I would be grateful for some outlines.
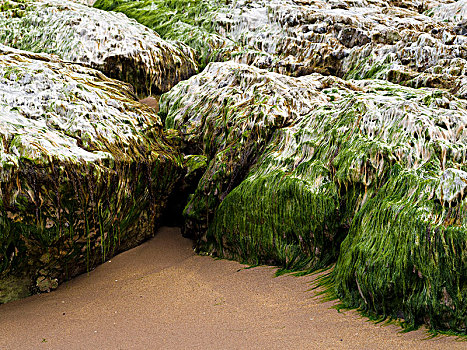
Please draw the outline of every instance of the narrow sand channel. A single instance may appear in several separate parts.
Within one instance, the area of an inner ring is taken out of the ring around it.
[[[155,238],[136,248],[119,255],[91,272],[62,285],[56,291],[0,306],[0,349],[262,349],[465,349],[467,344],[452,337],[427,338],[427,334],[421,330],[404,334],[394,325],[385,326],[373,324],[352,311],[340,313],[330,308],[334,303],[323,303],[313,297],[314,293],[308,290],[313,276],[296,277],[290,276],[273,277],[275,269],[268,267],[246,269],[239,263],[194,255],[190,241],[181,236],[178,228],[162,228]]]

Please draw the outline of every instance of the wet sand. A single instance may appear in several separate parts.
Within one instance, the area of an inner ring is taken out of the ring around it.
[[[309,288],[314,277],[274,276],[275,269],[268,267],[246,269],[239,263],[194,255],[190,241],[182,237],[177,228],[162,228],[155,238],[138,247],[113,258],[87,275],[80,276],[62,285],[55,291],[0,306],[0,349],[262,349],[466,349],[467,343],[445,336],[429,339],[427,333],[422,330],[402,334],[397,325],[375,325],[353,311],[339,313],[330,307],[335,303],[320,301]]]

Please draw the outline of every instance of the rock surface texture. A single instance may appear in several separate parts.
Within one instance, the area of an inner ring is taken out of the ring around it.
[[[160,120],[149,108],[136,101],[129,85],[108,78],[98,71],[63,61],[54,56],[30,53],[0,46],[0,135],[2,145],[0,155],[1,202],[0,209],[0,303],[23,296],[30,290],[46,291],[55,288],[58,282],[86,271],[120,251],[134,246],[153,235],[168,195],[180,172],[181,157],[165,141]]]
[[[140,96],[164,93],[180,81],[196,73],[198,67],[194,61],[194,51],[181,43],[170,43],[162,39],[153,31],[122,14],[102,11],[68,1],[49,0],[36,2],[19,0],[3,2],[0,14],[0,43],[19,49],[35,52],[43,52],[55,54],[65,60],[81,64],[101,71],[111,78],[119,79],[132,84]]]
[[[198,0],[182,1],[154,0],[150,1],[98,0],[95,5],[101,8],[122,12],[159,32],[163,37],[181,41],[197,50],[201,62],[224,60],[228,59],[289,75],[299,76],[317,72],[322,74],[357,79],[377,78],[413,87],[434,87],[447,89],[460,96],[465,98],[465,65],[467,56],[466,37],[467,30],[463,15],[465,11],[465,1],[342,1],[274,0],[202,1]]]

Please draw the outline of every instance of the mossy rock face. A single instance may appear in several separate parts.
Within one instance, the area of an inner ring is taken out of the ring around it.
[[[223,60],[225,50],[228,58],[228,53],[234,45],[233,41],[216,32],[217,15],[221,12],[229,11],[225,0],[157,0],[153,1],[99,0],[94,5],[94,7],[105,10],[125,13],[128,17],[136,19],[140,23],[154,30],[161,35],[162,38],[169,40],[176,40],[184,43],[190,47],[196,50],[198,60],[203,68],[209,61]]]
[[[314,89],[314,85],[320,85],[320,79],[327,79],[319,75],[299,78],[294,78],[231,62],[210,63],[202,73],[179,84],[161,98],[160,112],[166,119],[166,127],[178,129],[181,136],[181,150],[187,154],[205,155],[207,167],[194,193],[185,209],[185,234],[202,239],[218,205],[246,176],[251,166],[267,145],[275,130],[282,128],[307,113],[317,104],[316,100],[325,100],[325,96],[317,93]]]
[[[373,314],[405,319],[410,324],[428,323],[433,329],[452,330],[466,334],[467,316],[466,302],[467,298],[467,265],[466,202],[463,196],[467,173],[463,171],[447,169],[444,173],[439,169],[436,161],[421,168],[408,170],[394,169],[391,177],[375,196],[365,203],[354,218],[348,235],[341,247],[341,253],[333,274],[333,278],[338,295],[345,304],[360,308]],[[454,177],[455,181],[463,184],[456,201],[451,203],[441,202],[440,189],[450,188],[453,184],[444,180]]]
[[[162,37],[181,41],[194,48],[202,65],[210,61],[222,61],[228,59],[285,74],[295,76],[307,75],[314,72],[353,79],[377,78],[414,87],[430,87],[447,89],[461,97],[466,97],[465,69],[467,56],[465,36],[467,30],[463,21],[463,1],[452,4],[448,1],[377,1],[365,2],[349,0],[335,1],[260,0],[256,1],[144,0],[137,1],[119,0],[98,0],[95,6],[103,9],[122,12],[151,28],[155,29]]]
[[[0,205],[0,301],[6,302],[6,292],[11,296],[24,296],[25,280],[30,291],[51,289],[61,282],[94,267],[118,252],[135,246],[153,235],[168,196],[181,173],[182,158],[165,140],[160,120],[151,109],[137,102],[129,85],[108,78],[98,71],[62,61],[55,56],[29,53],[0,46],[0,138],[2,145],[0,153],[0,183],[2,195]],[[12,287],[17,280],[17,288]]]
[[[335,290],[346,304],[380,314],[403,317],[411,323],[428,322],[431,326],[465,332],[467,276],[466,262],[467,222],[465,191],[467,176],[465,161],[467,154],[467,103],[444,91],[433,89],[415,89],[377,80],[348,81],[316,74],[298,78],[289,77],[230,62],[210,64],[202,74],[179,84],[162,98],[161,110],[166,117],[167,126],[181,131],[184,152],[207,155],[208,167],[185,210],[187,230],[193,230],[197,239],[198,249],[219,256],[238,259],[252,264],[273,263],[287,270],[310,270],[338,261],[332,275]]]
[[[338,257],[332,277],[336,293],[346,305],[360,308],[378,314],[402,317],[411,324],[429,323],[434,328],[466,332],[467,264],[467,215],[465,193],[467,177],[465,162],[467,154],[467,135],[464,129],[467,118],[466,103],[444,92],[426,89],[415,90],[379,81],[354,81],[355,90],[345,90],[336,86],[323,90],[333,100],[320,107],[291,127],[282,129],[245,180],[223,200],[207,234],[216,250],[225,249],[231,254],[232,241],[250,252],[265,252],[286,269],[316,268]],[[242,256],[235,249],[233,256]]]
[[[97,69],[109,76],[132,84],[140,97],[165,92],[180,81],[196,73],[198,67],[194,61],[194,51],[181,43],[174,42],[170,43],[162,39],[158,34],[124,15],[103,11],[67,1],[44,1],[36,2],[24,0],[3,2],[0,14],[0,43],[23,50],[56,54],[63,59]]]

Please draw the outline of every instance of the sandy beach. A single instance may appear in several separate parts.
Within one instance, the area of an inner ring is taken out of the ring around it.
[[[178,228],[161,228],[155,238],[134,249],[121,254],[90,272],[62,285],[55,291],[0,306],[0,349],[207,349],[465,349],[467,344],[454,337],[443,336],[432,338],[423,330],[405,333],[396,325],[374,324],[353,311],[339,312],[332,308],[333,302],[321,302],[309,288],[314,277],[274,276],[275,269],[271,267],[248,268],[236,262],[194,255],[190,241],[182,237]]]

